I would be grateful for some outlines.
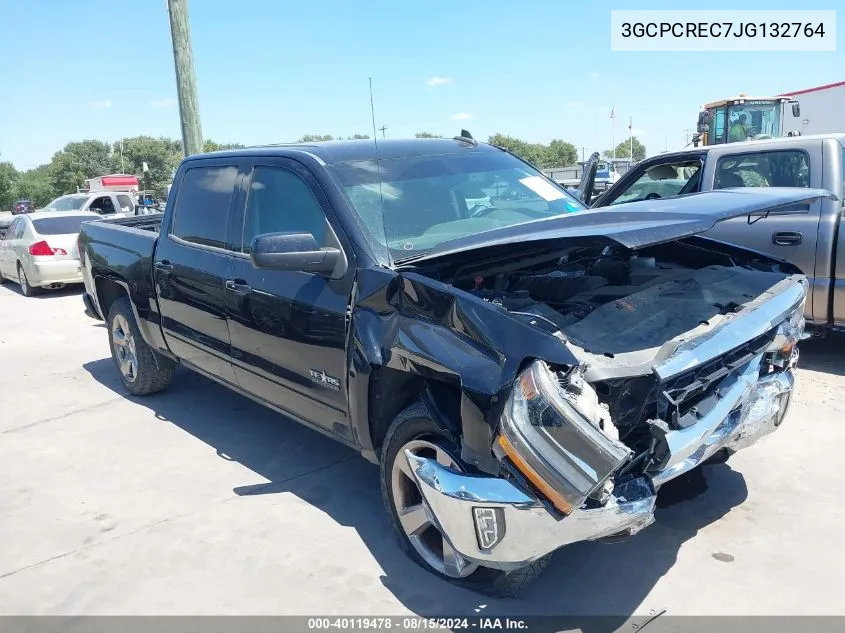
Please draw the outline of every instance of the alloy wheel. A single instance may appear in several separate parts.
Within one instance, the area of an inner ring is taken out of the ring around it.
[[[459,472],[461,469],[456,459],[443,448],[432,442],[424,439],[416,439],[407,443],[397,452],[391,471],[391,491],[396,512],[401,526],[413,547],[422,559],[437,572],[452,578],[463,578],[471,574],[478,568],[477,564],[468,560],[455,551],[432,521],[430,512],[411,471],[411,467],[405,454],[406,450],[417,456],[435,459],[442,466]]]
[[[137,379],[138,365],[135,340],[127,320],[123,315],[117,314],[114,319],[112,325],[111,332],[115,355],[121,373],[128,382],[133,382]]]

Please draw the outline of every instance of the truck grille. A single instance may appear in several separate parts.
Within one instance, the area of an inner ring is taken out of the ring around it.
[[[696,405],[711,395],[716,389],[720,381],[766,350],[777,335],[777,327],[773,329],[714,359],[663,381],[658,385],[657,416],[668,423],[671,428],[685,428],[697,422]]]

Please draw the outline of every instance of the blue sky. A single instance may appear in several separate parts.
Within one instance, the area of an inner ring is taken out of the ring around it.
[[[309,3],[290,0],[188,0],[204,138],[253,144],[294,140],[304,133],[343,135],[372,132],[367,77],[373,77],[377,125],[386,125],[388,137],[410,136],[421,129],[451,136],[466,127],[479,139],[498,132],[540,143],[560,137],[590,151],[611,146],[612,127],[608,109],[616,104],[616,142],[626,138],[628,117],[651,153],[683,146],[685,128],[693,128],[700,104],[742,92],[758,94],[784,92],[845,80],[845,48],[840,27],[836,53],[639,53],[610,51],[610,9],[633,8],[631,3],[576,2],[527,0],[325,0]],[[0,103],[0,157],[23,169],[45,162],[68,141],[93,138],[109,141],[140,134],[180,138],[166,0],[0,0],[0,75],[4,95]],[[633,5],[639,9],[683,8],[676,2],[640,2]],[[758,4],[769,9],[795,9],[796,3],[767,0]],[[754,8],[713,0],[705,8]],[[834,9],[838,2],[820,2],[804,8]]]

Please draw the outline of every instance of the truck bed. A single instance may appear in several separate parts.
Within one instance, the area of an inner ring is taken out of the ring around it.
[[[102,275],[114,278],[121,278],[133,285],[148,285],[152,269],[152,259],[161,224],[162,215],[155,216],[141,216],[83,223],[80,233],[80,247],[83,268],[88,270],[92,278]]]
[[[115,225],[123,227],[129,227],[146,231],[159,232],[163,216],[162,212],[157,214],[136,216],[137,217],[120,218],[109,220],[105,220],[101,223],[108,225]]]

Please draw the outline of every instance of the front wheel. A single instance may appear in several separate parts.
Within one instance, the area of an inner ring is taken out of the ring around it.
[[[108,314],[109,340],[112,356],[122,382],[128,391],[134,395],[147,395],[163,390],[172,382],[175,366],[172,361],[154,352],[143,339],[140,333],[129,301],[125,296],[114,301]]]
[[[413,476],[405,454],[406,449],[416,455],[433,459],[445,467],[459,471],[467,470],[459,457],[459,450],[449,433],[435,421],[424,404],[419,401],[399,414],[387,432],[382,451],[380,469],[383,500],[394,532],[402,549],[417,563],[429,571],[456,584],[493,596],[514,597],[530,584],[549,565],[550,554],[522,568],[508,572],[482,566],[465,558],[451,547],[448,541],[430,519],[426,504]]]

